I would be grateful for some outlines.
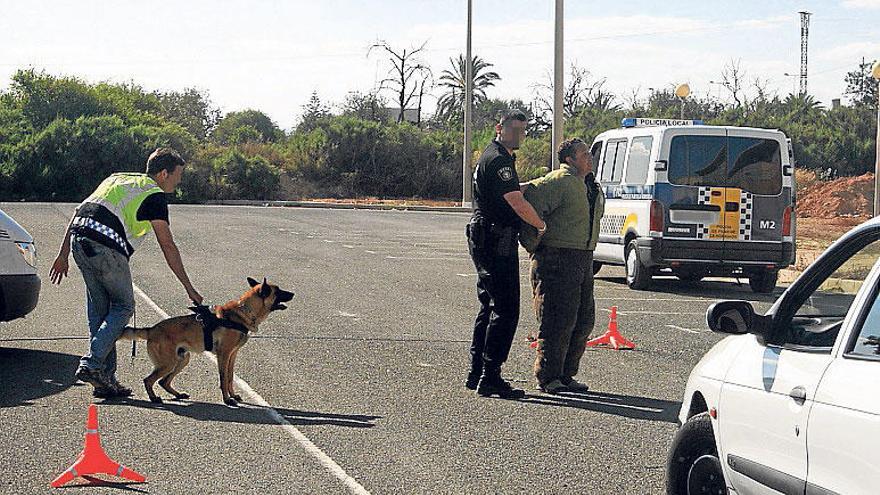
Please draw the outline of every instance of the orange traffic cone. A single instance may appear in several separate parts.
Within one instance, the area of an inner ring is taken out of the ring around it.
[[[85,443],[85,447],[73,465],[51,482],[52,487],[57,488],[67,483],[77,477],[95,474],[108,474],[128,479],[137,482],[145,482],[145,477],[134,471],[110,459],[101,447],[98,431],[97,410],[95,404],[89,406]]]
[[[605,334],[595,339],[590,340],[586,344],[587,347],[598,347],[596,346],[610,347],[616,350],[623,349],[635,349],[635,344],[624,337],[619,333],[617,323],[617,306],[612,306],[608,328]]]

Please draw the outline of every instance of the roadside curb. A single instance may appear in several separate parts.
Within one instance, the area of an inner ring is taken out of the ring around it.
[[[417,205],[395,205],[373,204],[333,203],[310,201],[267,201],[245,200],[223,200],[221,201],[213,200],[202,203],[208,205],[243,206],[272,207],[290,207],[313,208],[342,209],[396,210],[401,211],[455,212],[458,213],[470,213],[472,208],[454,207],[436,207]]]

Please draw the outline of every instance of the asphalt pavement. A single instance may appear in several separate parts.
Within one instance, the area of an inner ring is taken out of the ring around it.
[[[218,492],[283,494],[518,493],[662,494],[665,461],[688,373],[703,353],[722,337],[705,329],[705,309],[717,299],[747,299],[766,310],[773,297],[753,295],[746,283],[713,279],[690,285],[671,277],[656,279],[652,291],[633,291],[626,287],[621,267],[604,267],[596,277],[597,321],[594,337],[605,331],[611,305],[619,306],[619,330],[638,345],[633,351],[587,350],[578,379],[592,386],[589,393],[552,396],[535,390],[531,367],[534,355],[525,338],[537,326],[531,310],[526,253],[521,251],[523,294],[521,322],[504,375],[528,393],[522,401],[479,398],[464,388],[472,321],[477,308],[474,270],[467,253],[464,231],[467,213],[173,205],[170,223],[192,281],[210,304],[236,299],[248,288],[246,277],[265,278],[297,294],[287,310],[272,314],[240,352],[236,370],[245,401],[238,409],[222,404],[215,362],[205,355],[197,355],[174,383],[192,398],[155,405],[148,400],[140,381],[152,370],[142,342],[132,361],[129,343],[119,343],[119,378],[136,391],[130,400],[93,400],[90,386],[76,382],[73,373],[87,345],[84,284],[71,259],[71,276],[59,286],[50,285],[47,274],[74,204],[0,203],[37,240],[43,289],[38,307],[27,318],[0,324],[0,494],[48,493],[48,483],[74,461],[82,448],[88,403],[98,403],[100,437],[109,456],[147,476],[147,483],[80,487],[83,493],[205,494]],[[165,316],[187,314],[187,298],[151,236],[132,259],[133,281],[138,290],[136,326],[150,325]]]

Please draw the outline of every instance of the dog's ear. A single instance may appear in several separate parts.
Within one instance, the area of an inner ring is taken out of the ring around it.
[[[271,287],[267,282],[265,276],[259,292],[259,296],[264,299],[270,295],[271,291]]]
[[[256,280],[250,277],[247,277],[247,281],[250,287],[253,287],[259,284]]]

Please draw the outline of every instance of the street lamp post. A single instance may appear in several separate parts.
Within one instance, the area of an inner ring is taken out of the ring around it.
[[[690,94],[690,89],[688,84],[684,83],[679,85],[675,89],[675,94],[681,101],[680,119],[684,119],[685,102],[685,98]]]
[[[473,78],[472,39],[472,0],[467,0],[467,22],[465,71],[464,122],[462,180],[462,208],[472,208],[472,169],[471,165],[472,157],[472,130],[471,126],[473,101]]]
[[[552,140],[551,155],[554,155],[559,146],[563,140],[564,132],[563,98],[564,84],[563,59],[564,38],[563,35],[563,16],[564,0],[555,0],[555,24],[554,47],[554,67],[553,88],[554,92],[553,107],[553,121],[551,138]],[[553,170],[559,167],[557,160],[551,160]]]
[[[876,216],[880,215],[880,61],[876,61],[873,65],[872,70],[872,76],[878,83],[878,101],[877,124],[877,137],[875,145],[875,177],[874,200],[874,215]]]

